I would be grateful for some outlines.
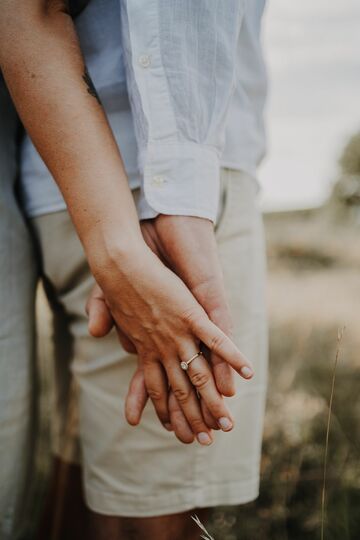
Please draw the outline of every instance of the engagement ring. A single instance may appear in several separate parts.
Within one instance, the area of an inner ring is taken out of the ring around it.
[[[180,364],[181,368],[186,371],[188,368],[191,362],[203,354],[201,351],[199,351],[188,360],[186,361],[182,361]]]

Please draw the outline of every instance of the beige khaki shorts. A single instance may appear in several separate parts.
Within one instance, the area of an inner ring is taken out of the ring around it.
[[[78,442],[80,438],[80,459],[82,463],[87,504],[94,511],[109,515],[146,517],[176,513],[195,508],[246,503],[257,497],[259,486],[259,472],[267,371],[267,332],[264,293],[265,269],[262,219],[256,204],[257,185],[254,179],[240,172],[224,169],[222,173],[222,198],[216,236],[234,322],[234,338],[240,348],[253,362],[256,375],[250,382],[237,378],[238,393],[227,400],[236,420],[236,426],[231,433],[216,432],[214,444],[206,448],[196,443],[184,445],[162,427],[150,403],[146,407],[141,424],[134,428],[127,424],[124,417],[124,398],[136,364],[136,357],[123,351],[114,332],[103,340],[89,337],[84,306],[93,283],[81,246],[66,211],[45,215],[32,220],[43,258],[43,270],[56,321],[54,338],[56,351],[57,397],[55,451],[66,460],[75,462],[78,457]],[[75,380],[70,391],[71,372]]]

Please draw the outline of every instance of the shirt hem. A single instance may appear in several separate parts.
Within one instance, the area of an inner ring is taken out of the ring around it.
[[[25,213],[27,218],[30,219],[36,218],[42,216],[59,212],[67,210],[67,207],[65,203],[60,202],[58,203],[50,206],[50,205],[43,209],[31,210],[25,209]]]

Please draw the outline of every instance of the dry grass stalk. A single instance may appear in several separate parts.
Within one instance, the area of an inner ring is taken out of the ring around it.
[[[332,376],[332,380],[328,414],[326,435],[325,448],[324,459],[323,482],[321,502],[321,540],[324,540],[325,518],[326,504],[326,482],[327,466],[328,456],[329,438],[332,408],[334,396],[336,375],[336,371],[340,354],[340,347],[345,327],[338,330],[337,343],[337,347],[335,359]]]
[[[203,532],[205,534],[201,534],[201,538],[204,540],[214,540],[214,539],[208,532],[205,527],[200,520],[197,515],[190,516],[193,520]]]

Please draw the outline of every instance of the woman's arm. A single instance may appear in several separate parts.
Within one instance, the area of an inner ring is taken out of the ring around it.
[[[102,251],[125,250],[142,242],[138,221],[121,158],[105,115],[85,67],[72,20],[68,14],[64,2],[59,0],[46,1],[42,0],[1,0],[0,35],[0,64],[9,89],[20,116],[38,151],[60,187],[77,230],[90,259],[106,256]],[[94,251],[94,240],[98,247]]]

